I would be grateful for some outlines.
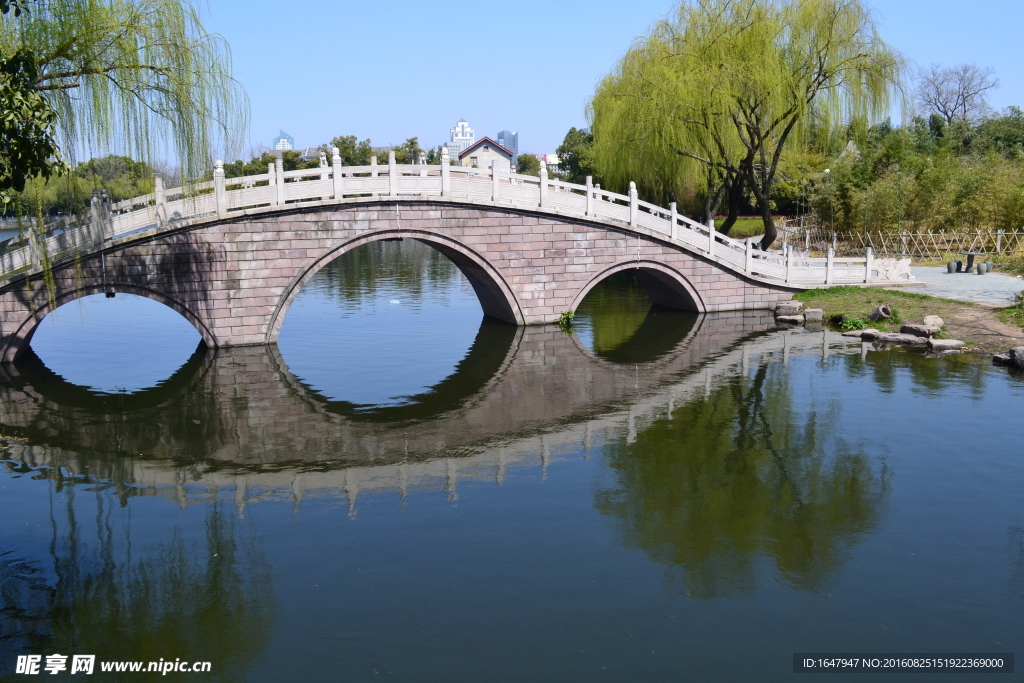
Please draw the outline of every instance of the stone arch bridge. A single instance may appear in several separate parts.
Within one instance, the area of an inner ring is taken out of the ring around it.
[[[462,167],[395,164],[393,154],[387,166],[344,167],[336,151],[331,165],[322,157],[320,169],[283,172],[279,161],[263,175],[227,179],[219,161],[212,182],[164,191],[158,177],[155,193],[116,204],[94,197],[90,215],[78,223],[35,227],[0,254],[0,359],[9,363],[27,348],[40,321],[53,309],[84,295],[130,293],[152,298],[176,310],[194,325],[210,348],[274,343],[294,296],[320,268],[347,251],[375,240],[417,239],[449,256],[472,283],[486,315],[518,326],[554,322],[562,311],[574,310],[593,286],[616,271],[634,269],[655,303],[697,312],[763,309],[805,287],[834,283],[864,283],[879,276],[870,259],[819,259],[759,251],[676,213],[638,200],[635,189],[621,196],[591,184],[575,185],[549,179],[543,167],[539,177]]]

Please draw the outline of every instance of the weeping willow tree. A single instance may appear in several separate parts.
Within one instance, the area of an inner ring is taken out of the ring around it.
[[[196,7],[188,0],[21,0],[21,13],[7,13],[0,25],[0,53],[31,55],[34,62],[32,86],[53,112],[55,133],[66,158],[73,161],[77,154],[92,156],[113,151],[146,161],[165,154],[176,156],[185,179],[199,178],[208,171],[211,152],[218,149],[228,150],[246,135],[249,102],[232,73],[230,52],[225,40],[204,30]]]
[[[598,87],[588,109],[594,133],[594,157],[601,174],[611,182],[620,185],[633,179],[654,194],[689,183],[700,187],[705,197],[705,213],[712,216],[723,196],[728,199],[732,219],[745,193],[749,192],[763,219],[765,232],[761,247],[767,249],[778,237],[772,214],[771,194],[782,155],[787,146],[800,145],[812,127],[830,131],[835,121],[871,120],[885,116],[899,91],[904,64],[899,54],[879,38],[874,20],[860,0],[697,0],[683,3],[672,17],[655,23],[648,36],[639,39]]]

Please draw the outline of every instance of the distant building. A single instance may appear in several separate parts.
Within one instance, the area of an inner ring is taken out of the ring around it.
[[[475,142],[475,133],[464,119],[460,119],[454,128],[450,129],[450,141],[445,145],[448,149],[450,158],[457,158],[460,153]]]
[[[512,153],[512,162],[513,166],[517,163],[517,159],[519,154],[518,139],[518,133],[504,130],[497,134],[496,140],[499,144]]]
[[[277,151],[288,151],[294,149],[294,138],[281,130],[278,137],[273,140],[273,149]]]
[[[302,151],[300,155],[300,160],[304,162],[312,160],[319,158],[320,154],[323,150],[319,147],[309,147]]]
[[[539,162],[543,161],[547,166],[549,173],[553,173],[558,172],[559,158],[557,154],[534,154],[533,156],[537,158]]]
[[[512,152],[488,137],[484,137],[466,148],[459,153],[459,165],[464,167],[489,168],[496,162],[498,169],[507,172],[511,171]]]

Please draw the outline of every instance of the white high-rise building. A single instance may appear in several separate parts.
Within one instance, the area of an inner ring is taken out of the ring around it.
[[[464,119],[460,119],[454,128],[450,129],[450,141],[445,145],[448,149],[450,157],[457,158],[459,153],[471,145],[475,142],[475,132]]]

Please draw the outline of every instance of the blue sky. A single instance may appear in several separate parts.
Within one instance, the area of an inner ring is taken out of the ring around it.
[[[232,47],[235,72],[251,97],[251,143],[268,145],[281,128],[295,137],[297,146],[316,145],[338,135],[357,135],[379,145],[399,143],[416,135],[424,146],[441,144],[458,118],[466,118],[479,137],[507,129],[520,132],[520,152],[553,152],[570,126],[586,126],[584,110],[596,84],[637,37],[674,6],[669,0],[634,0],[614,3],[591,0],[522,0],[504,3],[469,0],[461,2],[308,0],[286,3],[259,0],[209,0],[205,17],[206,29],[223,35]],[[880,22],[883,37],[919,65],[971,63],[995,68],[1001,86],[988,97],[994,108],[1024,104],[1024,0],[867,0]]]

